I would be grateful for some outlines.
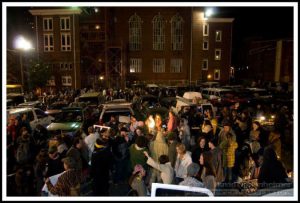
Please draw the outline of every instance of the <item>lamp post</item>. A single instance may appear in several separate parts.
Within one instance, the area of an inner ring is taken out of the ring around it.
[[[24,81],[23,66],[23,62],[22,57],[23,59],[23,53],[21,52],[26,51],[27,51],[31,49],[33,49],[31,43],[22,36],[18,36],[20,37],[16,38],[15,43],[15,47],[18,51],[19,49],[20,57],[20,63],[21,75],[21,79],[22,91],[24,87]]]

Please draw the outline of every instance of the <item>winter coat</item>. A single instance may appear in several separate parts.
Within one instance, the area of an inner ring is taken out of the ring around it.
[[[154,161],[158,162],[161,155],[168,155],[168,148],[169,148],[162,133],[162,131],[158,131],[156,137],[154,141],[150,143],[150,150],[151,156],[154,160]]]
[[[141,164],[145,170],[147,168],[147,164],[146,163],[147,159],[144,154],[143,152],[146,151],[148,152],[149,151],[145,148],[140,148],[135,144],[134,144],[130,146],[129,150],[130,154],[130,158],[131,166],[132,170],[133,170],[136,164]]]
[[[270,133],[268,142],[273,148],[279,158],[281,158],[281,144],[280,135],[274,133]]]
[[[222,161],[222,150],[218,147],[215,148],[211,150],[213,157],[213,161],[214,167],[216,170],[216,182],[220,182],[219,183],[223,181],[224,179],[222,164],[223,164]]]
[[[172,167],[170,162],[168,162],[164,164],[160,164],[156,162],[150,157],[149,157],[147,161],[147,164],[151,166],[161,172],[161,179],[162,179],[164,184],[171,184],[173,183],[174,173],[174,169]]]
[[[187,177],[187,167],[192,163],[192,159],[189,151],[187,151],[181,160],[178,153],[175,165],[175,169],[176,177],[183,178]]]

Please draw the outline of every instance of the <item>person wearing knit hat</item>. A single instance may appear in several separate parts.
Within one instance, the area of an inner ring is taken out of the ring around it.
[[[104,141],[98,138],[96,141],[93,153],[92,152],[91,163],[91,169],[90,174],[93,179],[92,187],[93,189],[93,195],[96,196],[109,196],[109,173],[112,168],[113,160],[113,155],[112,153],[107,146],[106,146]]]

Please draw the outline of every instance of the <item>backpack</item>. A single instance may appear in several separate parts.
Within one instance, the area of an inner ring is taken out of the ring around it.
[[[30,142],[28,141],[24,141],[20,143],[17,149],[16,154],[16,159],[19,164],[23,164],[27,162],[31,158],[30,147]]]

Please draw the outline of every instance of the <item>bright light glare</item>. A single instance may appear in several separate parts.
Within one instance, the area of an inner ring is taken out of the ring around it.
[[[148,126],[151,130],[152,129],[155,127],[155,122],[152,115],[149,116],[149,121]]]
[[[207,9],[205,12],[205,17],[211,17],[209,16],[213,15],[214,11],[213,13],[213,9]]]
[[[265,121],[263,120],[267,119],[263,116],[261,116],[260,119],[261,121]]]
[[[32,49],[32,46],[30,42],[23,37],[21,36],[20,36],[16,39],[15,44],[15,48],[20,49],[27,50]]]

